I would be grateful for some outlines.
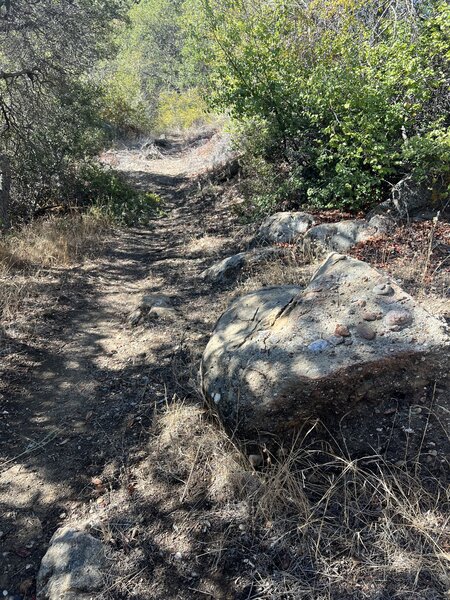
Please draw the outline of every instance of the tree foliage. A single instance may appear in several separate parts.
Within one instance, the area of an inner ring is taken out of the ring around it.
[[[12,200],[24,206],[28,211],[43,201],[62,192],[66,175],[74,159],[84,158],[97,148],[100,122],[98,116],[100,92],[89,76],[89,72],[99,59],[109,51],[109,39],[114,22],[123,15],[126,5],[125,0],[42,0],[38,1],[20,0],[0,1],[0,154],[9,161],[12,172]]]
[[[128,23],[117,32],[116,40],[119,48],[117,58],[105,65],[108,89],[105,116],[119,131],[144,132],[154,129],[175,128],[187,129],[192,125],[205,119],[205,105],[196,89],[199,81],[195,63],[185,52],[185,31],[183,24],[186,19],[182,0],[142,0],[130,8]]]
[[[270,169],[270,194],[274,201],[290,195],[300,202],[358,209],[376,201],[406,173],[413,172],[417,177],[446,178],[449,172],[449,120],[450,10],[447,3],[403,0],[309,0],[185,0],[185,10],[190,16],[187,26],[191,53],[207,75],[206,95],[215,109],[228,111],[249,129],[262,127],[266,133],[263,145],[260,134],[250,154],[279,166]]]

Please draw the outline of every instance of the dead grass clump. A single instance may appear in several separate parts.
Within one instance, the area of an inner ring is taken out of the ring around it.
[[[449,568],[450,533],[448,511],[449,496],[437,481],[429,481],[426,488],[423,480],[376,457],[368,461],[352,461],[322,449],[305,449],[293,447],[282,460],[268,467],[262,475],[266,492],[260,499],[257,507],[266,521],[270,546],[291,555],[301,553],[302,561],[292,558],[284,574],[260,573],[260,587],[265,590],[264,598],[278,598],[280,594],[294,594],[301,590],[310,598],[411,598],[441,598],[450,585]],[[305,582],[305,560],[309,567],[311,579]],[[297,516],[291,509],[295,504],[298,508]]]
[[[4,244],[12,257],[21,264],[27,264],[37,267],[52,267],[65,266],[92,254],[101,246],[104,236],[110,225],[106,218],[101,215],[93,214],[86,214],[52,218],[33,222],[6,239]]]
[[[45,287],[46,279],[45,268],[64,267],[96,253],[102,245],[105,235],[110,228],[109,221],[102,215],[93,213],[85,215],[74,215],[63,217],[55,217],[45,220],[35,221],[0,240],[0,314],[3,319],[7,320],[15,316],[27,300],[41,293]]]
[[[283,256],[272,258],[265,263],[252,267],[244,272],[239,285],[236,291],[236,295],[241,295],[265,287],[287,285],[296,285],[302,287],[308,285],[312,275],[318,267],[321,261],[319,259],[313,260],[303,254],[299,249],[293,248]]]
[[[309,432],[288,449],[278,451],[277,458],[267,454],[264,466],[258,471],[252,469],[246,457],[229,439],[224,431],[209,420],[203,409],[176,402],[167,408],[157,419],[158,467],[160,476],[177,481],[181,502],[190,502],[207,497],[217,505],[244,502],[250,507],[247,522],[239,526],[247,532],[244,540],[230,525],[229,532],[220,538],[223,556],[230,547],[251,557],[253,590],[261,598],[379,598],[440,598],[449,587],[450,533],[447,508],[450,499],[438,481],[421,477],[386,462],[379,456],[368,459],[351,460],[331,451],[328,444],[308,441]]]
[[[204,498],[222,502],[241,496],[254,482],[249,463],[220,427],[214,426],[208,418],[206,411],[198,407],[175,401],[166,408],[157,418],[155,424],[155,434],[157,438],[158,454],[157,467],[159,476],[182,484],[181,500]]]

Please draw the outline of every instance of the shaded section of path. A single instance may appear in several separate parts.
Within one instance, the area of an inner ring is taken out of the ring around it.
[[[218,293],[197,277],[203,268],[232,249],[233,218],[226,206],[216,206],[210,198],[190,194],[197,184],[182,174],[173,173],[174,162],[149,161],[142,172],[140,162],[136,167],[132,151],[127,158],[126,176],[137,187],[160,194],[165,202],[166,216],[153,222],[149,228],[117,232],[108,243],[107,251],[99,258],[58,274],[59,297],[44,322],[37,324],[34,335],[19,343],[7,330],[1,337],[0,455],[0,589],[17,593],[21,584],[35,575],[41,558],[55,529],[83,504],[98,501],[92,479],[99,476],[112,487],[122,486],[129,476],[131,466],[143,457],[154,406],[175,394],[188,395],[193,388],[198,359],[220,306]],[[163,293],[172,297],[179,316],[175,322],[160,321],[132,329],[126,318],[145,293]],[[184,165],[182,155],[175,164]]]

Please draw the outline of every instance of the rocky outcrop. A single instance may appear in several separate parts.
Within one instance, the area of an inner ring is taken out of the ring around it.
[[[302,212],[278,212],[266,218],[261,225],[258,234],[259,239],[268,243],[292,243],[296,241],[312,227],[315,223],[314,217],[308,213]]]
[[[304,237],[304,243],[306,247],[311,246],[316,246],[329,251],[346,252],[360,242],[364,242],[374,237],[378,234],[378,228],[369,223],[362,218],[357,220],[347,220],[334,223],[325,223],[314,227],[308,231]]]
[[[89,600],[96,597],[102,587],[104,574],[107,564],[102,542],[85,532],[68,527],[64,527],[55,532],[51,540],[49,548],[42,561],[37,579],[37,600]]]
[[[242,252],[224,259],[205,270],[201,274],[201,278],[216,283],[226,283],[234,280],[244,268],[248,268],[263,263],[276,256],[281,256],[286,252],[281,248],[262,248],[253,250]]]
[[[430,189],[424,184],[419,184],[413,181],[411,177],[407,176],[396,184],[392,189],[390,198],[380,204],[366,216],[370,220],[375,216],[382,215],[396,221],[408,220],[414,213],[423,208],[430,207],[432,199],[432,194]]]
[[[366,402],[368,419],[374,405],[399,393],[406,394],[447,372],[449,365],[449,339],[443,323],[422,308],[394,282],[363,262],[333,252],[315,274],[307,288],[283,287],[264,289],[237,299],[221,317],[204,352],[201,369],[204,393],[216,407],[226,423],[244,437],[254,439],[258,432],[286,435],[312,416],[323,418],[336,427],[340,416],[351,411],[354,406]]]

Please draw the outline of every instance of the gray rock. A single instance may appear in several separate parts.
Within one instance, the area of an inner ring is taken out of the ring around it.
[[[212,282],[221,283],[229,282],[235,279],[244,268],[254,266],[265,262],[276,256],[281,256],[285,254],[284,248],[261,248],[259,249],[239,253],[224,259],[201,273],[201,278],[208,280]]]
[[[225,282],[234,279],[242,269],[245,263],[245,252],[242,252],[226,258],[215,264],[202,272],[201,277],[210,281],[219,282]]]
[[[316,223],[313,216],[304,212],[279,212],[266,218],[261,225],[259,230],[258,237],[269,243],[290,243],[294,242]]]
[[[168,308],[172,306],[172,301],[170,297],[166,295],[162,294],[147,294],[142,297],[140,304],[140,308],[143,310],[150,310],[155,307],[161,307]]]
[[[395,185],[392,189],[390,198],[380,204],[367,215],[367,220],[372,221],[377,216],[383,216],[394,221],[408,220],[415,212],[425,207],[430,206],[432,198],[432,191],[424,184],[415,183],[409,175]]]
[[[386,235],[391,233],[394,231],[397,224],[395,220],[391,217],[387,215],[380,214],[376,214],[368,219],[369,226],[375,228],[379,234]]]
[[[172,307],[172,301],[169,296],[162,294],[146,294],[141,299],[137,307],[135,307],[128,317],[128,321],[131,326],[135,327],[145,319],[156,319],[160,318],[173,320],[177,317],[177,313],[176,309]]]
[[[103,585],[104,571],[108,567],[102,542],[85,532],[68,527],[64,527],[56,531],[51,539],[49,548],[42,561],[37,578],[37,600],[87,600],[95,598]]]
[[[341,252],[346,252],[357,244],[368,240],[376,236],[378,231],[375,227],[371,227],[366,220],[361,219],[357,220],[352,220],[342,221],[335,223],[326,223],[314,227],[307,232],[304,237],[304,243],[306,247],[311,246],[317,246],[323,249]]]
[[[374,290],[381,284],[386,284],[386,278],[366,263],[337,254],[331,254],[314,275],[309,286],[303,292],[294,287],[275,287],[261,290],[236,299],[219,320],[203,355],[201,373],[205,397],[215,401],[216,408],[226,424],[245,438],[255,439],[261,431],[282,436],[288,434],[307,419],[319,417],[331,427],[338,427],[339,417],[366,402],[369,417],[374,405],[400,392],[405,395],[423,385],[423,381],[434,381],[447,372],[450,365],[448,333],[444,324],[418,305],[393,282],[388,282],[393,291],[390,296],[377,295]],[[364,314],[371,310],[382,318],[395,310],[403,325],[392,330],[392,316],[368,323],[364,321]],[[347,338],[336,338],[336,326],[342,333],[347,327],[350,334]],[[411,318],[400,317],[400,311],[407,311]]]
[[[175,308],[171,307],[161,306],[154,306],[149,310],[147,317],[151,319],[160,319],[174,321],[178,316],[178,312]]]

